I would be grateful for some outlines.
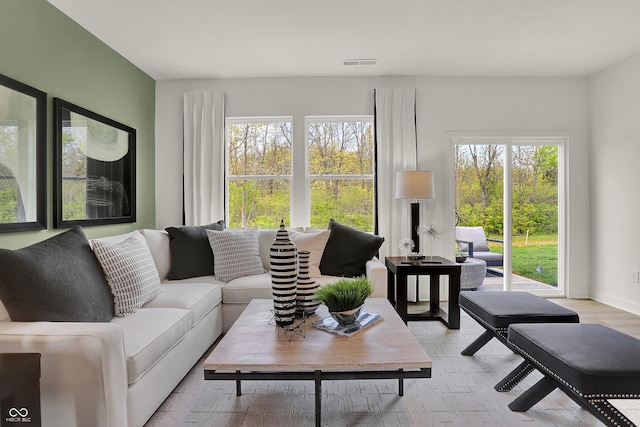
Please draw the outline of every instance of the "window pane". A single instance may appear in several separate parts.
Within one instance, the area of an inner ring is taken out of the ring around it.
[[[290,184],[288,180],[282,179],[248,180],[235,180],[231,179],[228,184],[229,210],[229,228],[243,228],[247,227],[270,228],[277,228],[283,218],[286,224],[290,224],[289,216]]]
[[[228,176],[267,175],[291,175],[291,122],[272,122],[270,123],[230,123],[227,128],[228,136]]]
[[[331,218],[339,222],[361,230],[372,232],[374,227],[373,214],[373,199],[374,195],[372,179],[357,180],[333,179],[315,179],[310,182],[311,192],[311,227],[318,228],[326,228]]]
[[[513,237],[512,250],[512,266],[513,274],[555,287],[558,287],[558,146],[546,145],[522,145],[513,147],[512,184],[512,233]]]
[[[245,121],[229,119],[227,127],[228,159],[227,173],[228,215],[228,228],[244,227],[277,228],[283,218],[289,225],[291,164],[292,160],[291,120],[265,119],[261,120],[250,119]],[[241,179],[234,179],[234,177],[244,177]]]
[[[309,122],[308,127],[308,136],[309,174],[314,175],[321,175],[372,174],[374,153],[373,146],[373,122]]]

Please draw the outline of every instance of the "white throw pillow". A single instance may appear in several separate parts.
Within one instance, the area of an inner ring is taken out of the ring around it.
[[[134,313],[140,309],[142,305],[158,296],[160,292],[160,278],[151,254],[147,246],[134,237],[130,237],[119,243],[112,243],[98,239],[93,241],[93,250],[102,268],[114,298],[114,314],[120,318]]]
[[[290,240],[295,244],[298,251],[302,250],[306,250],[310,251],[310,277],[319,277],[321,274],[319,266],[325,247],[331,233],[331,230],[324,230],[313,232],[303,232],[289,231]]]
[[[264,273],[265,271],[260,257],[257,231],[254,227],[253,229],[229,229],[222,231],[210,230],[206,230],[214,257],[214,272],[215,278],[224,282],[228,282],[236,278],[244,276]]]

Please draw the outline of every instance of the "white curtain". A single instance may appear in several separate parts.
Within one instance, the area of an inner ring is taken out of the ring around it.
[[[398,246],[401,239],[410,238],[409,200],[395,199],[395,176],[397,171],[416,170],[416,142],[415,89],[375,89],[375,104],[377,147],[378,157],[377,161],[378,197],[378,234],[385,238],[385,242],[379,251],[382,260],[385,256],[400,255]]]
[[[225,133],[224,124],[224,92],[193,92],[185,93],[183,97],[184,109],[183,125],[184,131],[184,177],[184,203],[185,225],[202,225],[212,223],[224,218],[225,188],[225,157],[224,137]]]

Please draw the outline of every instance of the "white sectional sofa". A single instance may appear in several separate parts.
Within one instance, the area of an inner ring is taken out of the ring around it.
[[[265,273],[239,277],[225,283],[212,276],[194,277],[181,280],[167,280],[171,262],[170,238],[165,230],[144,230],[104,239],[114,243],[121,242],[133,236],[146,244],[151,254],[161,282],[159,295],[126,317],[114,317],[110,322],[30,321],[12,321],[5,308],[0,302],[0,353],[41,352],[41,405],[43,426],[142,426],[219,336],[230,327],[252,298],[271,298],[269,267],[269,248],[276,235],[275,230],[258,230],[260,255]],[[374,258],[366,262],[366,275],[373,280],[376,289],[374,296],[386,297],[386,269],[378,259]],[[320,276],[315,279],[321,284],[334,281],[336,276]],[[0,265],[5,254],[0,249]]]

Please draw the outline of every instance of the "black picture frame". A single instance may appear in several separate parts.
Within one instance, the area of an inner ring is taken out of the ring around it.
[[[54,98],[54,227],[59,228],[77,226],[88,226],[136,222],[136,130],[128,126],[89,110],[58,98]]]
[[[0,124],[6,131],[10,127],[15,129],[9,130],[14,136],[4,135],[5,139],[0,141],[0,193],[4,193],[0,199],[0,229],[1,233],[47,229],[46,163],[47,147],[46,135],[47,123],[47,97],[46,93],[0,73]],[[6,154],[10,150],[14,151],[12,155]],[[7,157],[13,158],[10,162]]]

